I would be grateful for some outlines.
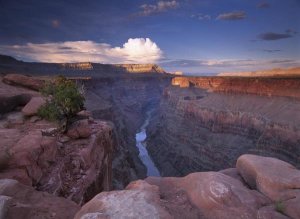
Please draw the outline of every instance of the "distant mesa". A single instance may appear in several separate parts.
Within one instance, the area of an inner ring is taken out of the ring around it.
[[[134,73],[143,73],[147,72],[154,73],[166,73],[161,67],[155,64],[118,64],[115,66],[124,68],[127,72]]]
[[[0,53],[0,63],[11,63],[20,62],[18,60],[10,56],[5,55],[1,55]]]
[[[300,67],[295,67],[291,68],[277,68],[269,70],[256,71],[246,72],[226,72],[218,74],[218,76],[229,76],[248,77],[270,77],[289,76],[300,76]]]
[[[185,74],[181,71],[177,71],[173,72],[167,72],[170,74],[179,76]]]
[[[79,63],[64,63],[60,65],[64,68],[62,69],[69,69],[84,70],[92,70],[93,68],[93,67],[92,63],[88,62],[83,62]]]

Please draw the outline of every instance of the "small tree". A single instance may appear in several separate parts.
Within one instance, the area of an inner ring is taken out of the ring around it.
[[[67,79],[63,76],[58,76],[53,82],[49,82],[45,84],[45,85],[41,91],[43,95],[47,97],[47,103],[39,109],[38,114],[41,117],[51,121],[58,121],[66,123],[67,126],[70,120],[70,119],[76,115],[80,111],[83,109],[85,99],[83,95],[79,90],[76,84],[72,81]]]

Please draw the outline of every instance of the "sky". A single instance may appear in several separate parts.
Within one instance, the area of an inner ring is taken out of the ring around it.
[[[80,0],[43,1],[39,0],[0,0],[0,54],[10,55],[20,60],[40,62],[82,62],[86,61],[100,63],[157,63],[168,71],[182,71],[186,73],[212,73],[238,71],[250,71],[282,67],[291,67],[300,66],[300,0],[170,0],[88,0],[84,1]]]

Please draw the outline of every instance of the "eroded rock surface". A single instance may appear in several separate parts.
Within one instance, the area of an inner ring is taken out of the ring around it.
[[[22,110],[22,112],[23,112],[25,116],[32,116],[37,114],[40,107],[43,106],[46,102],[45,98],[41,97],[32,97],[31,99],[25,106]]]
[[[15,85],[27,88],[38,91],[44,86],[44,81],[40,79],[35,78],[19,74],[8,74],[3,78],[3,82],[4,82],[11,85]]]
[[[257,172],[267,178],[273,176],[270,182],[293,182],[293,188],[286,186],[281,187],[281,192],[291,194],[291,188],[295,194],[298,194],[300,183],[296,179],[300,173],[297,169],[289,164],[274,158],[249,155],[242,155],[237,162],[237,168],[224,171],[227,175],[220,172],[203,172],[193,173],[183,177],[149,177],[143,181],[140,180],[130,183],[125,190],[99,194],[93,199],[82,207],[82,208],[76,215],[76,219],[88,218],[93,216],[96,218],[200,218],[211,219],[251,219],[255,218],[264,219],[276,218],[274,219],[300,218],[299,212],[300,204],[298,197],[279,201],[274,199],[257,187],[257,190],[249,186],[253,183],[250,176],[254,177],[258,177],[252,169],[247,167],[251,165],[256,167]],[[289,176],[289,173],[277,174],[267,169],[268,165],[274,165],[274,169],[285,170],[292,169],[293,174]],[[269,184],[268,191],[277,192],[278,188]],[[267,187],[267,181],[264,182]]]
[[[136,181],[127,186],[126,190],[120,191],[104,192],[94,197],[92,200],[82,207],[82,209],[76,214],[75,219],[92,218],[97,218],[101,219],[108,218],[144,218],[149,219],[168,218],[172,218],[168,212],[160,205],[160,200],[157,186],[153,186],[143,181]]]
[[[45,192],[40,192],[29,186],[26,186],[14,180],[10,179],[0,179],[0,217],[4,219],[38,219],[43,218],[72,219],[76,213],[79,209],[79,206],[75,203],[69,200],[51,195]]]

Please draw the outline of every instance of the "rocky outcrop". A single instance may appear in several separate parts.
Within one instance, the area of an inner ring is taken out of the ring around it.
[[[88,138],[84,139],[70,140],[62,136],[57,144],[59,148],[55,163],[47,169],[48,173],[43,176],[39,182],[38,189],[60,196],[68,198],[78,203],[84,203],[92,198],[96,194],[102,191],[107,191],[111,189],[112,185],[112,161],[115,144],[115,139],[113,130],[113,126],[109,123],[100,121],[95,121],[90,124],[92,131],[92,135]]]
[[[243,182],[236,178],[219,172],[203,172],[193,173],[181,178],[171,177],[149,177],[144,181],[139,180],[128,185],[125,190],[99,194],[93,199],[82,207],[75,217],[77,219],[81,219],[89,217],[106,218],[133,218],[137,217],[146,218],[190,218],[223,219],[258,218],[265,219],[274,218],[279,219],[296,218],[300,218],[298,210],[300,206],[297,196],[299,192],[300,183],[298,179],[299,171],[289,164],[274,158],[270,158],[251,155],[242,155],[237,162],[236,174]],[[268,191],[272,191],[277,192],[279,187],[273,186],[269,183],[275,183],[286,182],[290,182],[289,186],[285,185],[280,187],[281,192],[287,194],[295,194],[293,196],[277,199],[273,199],[272,192],[266,193],[261,190],[264,186],[268,186]],[[266,168],[275,163],[274,169],[285,170],[285,174],[278,174]],[[259,185],[254,189],[249,187],[253,182],[254,177]],[[254,168],[261,174],[255,175]]]
[[[11,95],[15,95],[14,91],[18,92],[22,95],[28,93],[32,98],[22,110],[2,114],[0,118],[0,179],[14,179],[28,186],[33,186],[39,190],[46,191],[57,196],[65,197],[79,203],[83,203],[89,200],[97,193],[103,191],[110,190],[112,186],[112,163],[116,140],[114,133],[114,127],[111,123],[92,119],[89,112],[80,112],[66,134],[62,134],[57,124],[46,121],[34,116],[39,108],[45,101],[41,98],[37,92],[4,84],[0,84],[0,94],[6,87]]]
[[[91,121],[89,124],[90,136],[76,140],[72,140],[66,136],[56,136],[48,135],[46,130],[52,130],[57,127],[44,121],[38,121],[32,124],[30,121],[26,120],[22,127],[6,129],[0,129],[1,143],[1,150],[6,157],[1,158],[4,163],[0,174],[0,178],[6,178],[15,179],[27,185],[35,186],[40,190],[47,191],[53,194],[70,198],[78,203],[82,203],[92,198],[95,193],[105,190],[110,190],[112,183],[112,157],[114,146],[113,126],[108,123],[99,121]]]
[[[68,128],[67,132],[67,136],[74,139],[83,138],[89,138],[92,133],[91,127],[90,127],[88,119],[84,119],[86,120],[80,120],[75,122]]]
[[[300,78],[274,78],[263,77],[255,78],[229,77],[175,77],[172,81],[172,85],[177,86],[184,88],[191,87],[195,87],[203,89],[210,91],[226,93],[234,93],[249,94],[269,96],[279,96],[290,97],[300,99]]]
[[[45,105],[46,101],[45,98],[41,97],[32,97],[30,100],[25,106],[22,110],[22,113],[26,116],[32,116],[37,114],[39,109],[44,105]]]
[[[3,82],[11,85],[15,85],[27,88],[38,91],[44,86],[44,82],[43,80],[27,76],[18,74],[8,74],[3,78]]]
[[[0,218],[11,219],[34,219],[47,218],[68,219],[72,219],[76,213],[79,209],[79,206],[73,202],[69,200],[51,195],[45,192],[38,192],[33,188],[22,184],[14,180],[10,179],[1,179],[0,182]]]
[[[0,114],[7,113],[12,111],[18,107],[26,105],[31,99],[34,96],[38,96],[41,95],[37,92],[29,90],[24,88],[11,86],[6,84],[2,82],[2,78],[0,76]]]
[[[218,170],[231,167],[239,156],[245,153],[250,153],[268,156],[273,156],[289,162],[298,167],[299,165],[300,119],[298,112],[300,105],[298,98],[273,96],[264,96],[236,93],[214,92],[196,87],[182,88],[176,86],[165,89],[164,93],[164,97],[149,126],[148,132],[147,147],[156,165],[163,176],[183,176],[189,173],[200,171]]]

